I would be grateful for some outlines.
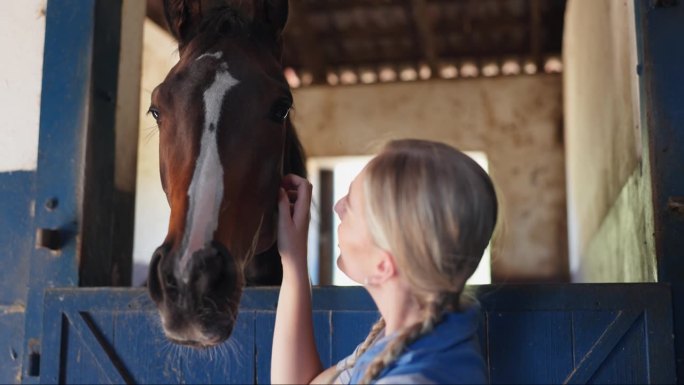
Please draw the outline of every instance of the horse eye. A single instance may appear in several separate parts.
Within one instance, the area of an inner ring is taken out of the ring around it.
[[[153,107],[150,107],[148,111],[148,113],[152,115],[155,120],[159,121],[160,115],[159,110]]]
[[[278,123],[284,123],[286,120],[292,105],[288,102],[278,102],[272,108],[270,116],[272,120]]]

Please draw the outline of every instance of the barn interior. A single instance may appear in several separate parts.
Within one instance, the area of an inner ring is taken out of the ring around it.
[[[547,373],[566,374],[565,369],[547,371],[544,362],[567,362],[569,372],[592,360],[576,361],[574,340],[568,337],[565,351],[547,336],[586,336],[588,352],[644,361],[633,365],[617,360],[616,368],[644,368],[638,378],[665,373],[663,382],[673,382],[672,361],[684,379],[684,345],[678,337],[684,334],[682,263],[684,213],[682,75],[684,51],[673,48],[684,26],[684,6],[676,0],[291,0],[290,24],[285,32],[284,67],[296,101],[292,116],[310,160],[310,177],[317,187],[312,226],[312,277],[317,285],[345,285],[334,272],[334,217],[323,215],[345,187],[335,188],[336,180],[352,173],[388,139],[415,137],[443,141],[466,151],[485,166],[498,186],[502,209],[500,226],[489,250],[489,266],[474,283],[504,284],[481,286],[494,294],[486,312],[509,317],[490,330],[503,331],[492,340],[508,366],[496,373],[502,380],[521,373],[543,376],[539,382],[554,383]],[[150,257],[165,235],[169,209],[160,187],[155,121],[146,115],[151,91],[177,61],[177,46],[165,29],[157,0],[8,0],[0,25],[0,45],[8,54],[0,72],[0,136],[1,248],[5,269],[0,270],[0,338],[10,355],[0,362],[0,383],[59,382],[67,377],[47,377],[67,367],[62,359],[81,363],[81,346],[67,345],[80,338],[66,319],[77,321],[93,347],[107,340],[87,317],[115,316],[143,327],[139,334],[117,342],[126,349],[157,331],[141,284]],[[520,363],[510,352],[524,343],[536,344],[533,368]],[[614,337],[615,356],[603,333],[615,325],[630,338]],[[272,312],[271,292],[266,291],[262,312]],[[607,382],[625,383],[616,377],[633,371],[616,369]],[[348,288],[317,287],[318,293],[345,292]],[[85,361],[70,372],[78,376],[93,362]],[[542,330],[532,321],[548,315]],[[573,283],[619,283],[614,285],[577,285]],[[358,303],[367,314],[372,303]],[[133,359],[149,358],[141,349]],[[130,328],[122,321],[117,333]],[[112,355],[104,347],[99,358]],[[573,357],[554,356],[562,350]],[[138,360],[145,374],[147,361]]]
[[[643,190],[638,178],[633,176],[640,159],[637,101],[634,96],[635,39],[632,25],[633,7],[626,3],[593,4],[576,2],[567,10],[563,0],[482,0],[474,1],[404,0],[346,1],[291,1],[289,21],[283,37],[285,74],[293,90],[295,105],[292,115],[309,160],[309,172],[318,200],[313,217],[310,266],[315,284],[348,284],[332,262],[336,256],[331,205],[347,189],[335,174],[353,174],[380,145],[390,139],[412,137],[444,141],[475,156],[485,163],[499,190],[502,207],[501,222],[482,269],[472,283],[602,281],[654,281],[654,251],[638,239],[626,244],[610,237],[649,229],[636,215],[628,224],[612,219],[637,203],[618,199],[622,190]],[[144,32],[137,181],[136,229],[134,252],[137,264],[134,283],[144,280],[146,262],[165,233],[168,211],[161,193],[153,119],[144,115],[151,91],[174,63],[175,42],[167,31],[160,0],[148,0]],[[599,123],[611,129],[600,133],[593,128]],[[600,110],[604,99],[608,99],[612,108]]]

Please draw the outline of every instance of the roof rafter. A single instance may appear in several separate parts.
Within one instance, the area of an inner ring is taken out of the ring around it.
[[[429,19],[426,0],[409,0],[410,9],[413,15],[413,20],[415,27],[415,31],[422,49],[423,55],[432,72],[435,73],[439,70],[438,65],[436,43],[433,32],[433,26]]]
[[[324,53],[318,40],[316,34],[307,17],[308,13],[307,6],[302,0],[298,1],[291,1],[290,4],[291,9],[289,13],[288,29],[291,29],[293,33],[297,34],[300,44],[307,53],[299,55],[303,67],[311,71],[314,83],[324,81],[326,75],[325,60]]]

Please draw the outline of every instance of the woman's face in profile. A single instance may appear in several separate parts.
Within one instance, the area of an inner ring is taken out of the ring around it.
[[[341,254],[337,260],[338,267],[348,276],[357,283],[362,283],[371,272],[372,252],[378,248],[373,241],[367,226],[365,207],[366,200],[364,194],[363,184],[366,176],[365,168],[354,180],[350,186],[348,194],[338,201],[334,208],[341,222],[338,228],[338,237]]]

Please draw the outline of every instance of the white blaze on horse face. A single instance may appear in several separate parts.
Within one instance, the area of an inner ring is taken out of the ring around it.
[[[205,53],[196,58],[195,61],[198,61],[202,59],[207,57],[211,57],[218,60],[222,58],[222,51],[216,51],[218,52],[210,53]]]
[[[187,269],[188,263],[193,254],[209,245],[217,228],[221,202],[223,198],[223,170],[218,151],[217,140],[217,129],[221,114],[221,109],[225,97],[229,90],[239,82],[227,71],[227,63],[221,63],[216,73],[214,81],[204,93],[205,116],[200,147],[200,153],[197,159],[193,177],[188,192],[189,203],[184,234],[181,248],[182,252],[178,267],[178,274],[186,284],[190,278]],[[203,54],[197,60],[206,57],[221,59],[221,51],[213,54]]]

